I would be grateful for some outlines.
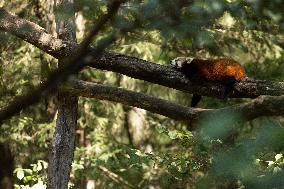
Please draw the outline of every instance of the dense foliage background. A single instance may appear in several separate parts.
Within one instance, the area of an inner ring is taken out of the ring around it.
[[[283,188],[283,152],[284,142],[283,117],[264,117],[242,124],[236,123],[230,131],[218,127],[218,123],[212,123],[208,120],[204,120],[203,127],[211,126],[205,131],[217,137],[209,138],[202,134],[187,129],[188,123],[181,123],[159,115],[136,108],[94,99],[80,98],[76,149],[70,184],[70,188],[130,188],[210,188],[272,188]],[[117,15],[93,42],[94,46],[97,40],[105,36],[115,28],[121,28],[130,21],[138,21],[140,26],[114,43],[109,50],[165,65],[173,58],[179,56],[189,56],[206,58],[231,57],[237,60],[246,68],[248,77],[276,81],[284,81],[284,34],[284,0],[198,0],[194,1],[186,0],[131,0],[122,7]],[[46,182],[46,169],[49,143],[53,134],[56,116],[56,97],[44,97],[39,104],[30,107],[0,126],[0,142],[8,145],[12,152],[14,160],[14,181],[17,188],[34,188],[44,186]],[[50,70],[54,69],[58,62],[35,47],[4,32],[1,32],[0,83],[0,107],[6,105],[16,94],[23,94],[45,79]],[[153,95],[160,98],[171,100],[189,107],[191,95],[139,80],[135,80],[119,74],[86,68],[78,74],[81,79],[99,82]],[[23,0],[5,1],[1,0],[0,6],[46,28],[50,33],[54,32],[53,25],[53,11],[48,0]],[[98,17],[106,11],[107,0],[76,0],[76,10],[77,36],[79,43]],[[228,103],[212,98],[204,97],[200,106],[204,108],[217,108],[237,103],[249,101],[251,99],[229,99]],[[54,9],[55,14],[68,15],[67,7]],[[219,121],[224,122],[228,119],[233,119],[234,115],[221,115]]]

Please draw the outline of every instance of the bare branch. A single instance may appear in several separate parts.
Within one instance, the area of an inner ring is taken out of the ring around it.
[[[137,58],[119,54],[108,52],[104,52],[100,59],[92,59],[90,66],[96,68],[115,72],[123,74],[133,78],[139,79],[147,81],[183,91],[191,93],[197,93],[203,96],[221,97],[223,93],[224,87],[221,83],[214,83],[204,82],[196,83],[189,81],[189,79],[185,77],[185,75],[169,66],[164,66],[142,60]],[[232,94],[229,95],[229,97],[234,98],[254,98],[261,95],[267,95],[278,96],[284,94],[284,82],[275,82],[259,80],[249,79],[249,78],[237,84]],[[92,52],[88,55],[91,57]]]
[[[155,64],[133,57],[109,52],[105,52],[98,58],[95,51],[92,48],[87,56],[91,66],[97,68],[117,72],[135,78],[140,79],[188,92],[194,92],[206,96],[214,96],[216,97],[221,96],[223,89],[222,85],[215,83],[192,83],[181,73],[169,67]],[[43,35],[54,41],[59,45],[55,48],[49,47],[50,43],[54,44],[53,42],[47,43],[41,43],[45,41],[32,40],[29,36],[31,35],[29,32],[23,33],[16,28],[18,24],[12,24],[8,27],[4,25],[3,16],[0,17],[0,28],[4,29],[33,44],[48,53],[56,57],[64,56],[72,54],[72,52],[79,46],[75,44],[69,44],[55,38],[41,30],[40,27],[26,20],[20,19],[24,24],[30,26],[29,28],[32,28],[32,33],[36,36]],[[284,82],[278,82],[262,81],[249,79],[239,83],[236,87],[234,91],[229,97],[246,97],[253,98],[262,95],[271,95],[278,96],[284,94]],[[59,56],[57,52],[59,48],[63,54]],[[18,22],[18,18],[14,17],[11,21]],[[4,9],[0,9],[1,16],[3,14]],[[5,12],[5,14],[8,18],[12,16]],[[273,112],[277,114],[282,114],[282,112]],[[277,105],[275,110],[279,110]],[[49,48],[49,52],[45,50]],[[269,99],[273,97],[266,97]],[[246,114],[250,116],[250,113]],[[274,99],[270,101],[273,102]]]
[[[192,83],[181,73],[170,67],[156,64],[142,60],[137,58],[110,52],[103,52],[101,58],[94,57],[95,54],[92,48],[88,56],[90,62],[90,66],[95,68],[107,70],[123,74],[134,78],[143,80],[173,88],[191,93],[197,93],[206,96],[221,97],[224,89],[222,85],[217,83]],[[0,28],[5,30],[36,46],[47,53],[57,58],[71,55],[79,46],[76,44],[65,42],[55,38],[48,34],[39,26],[33,23],[23,19],[21,19],[9,13],[3,9],[0,9]],[[284,94],[284,82],[273,82],[248,79],[238,84],[233,92],[229,97],[238,98],[254,98],[261,95],[267,95],[278,96]],[[21,31],[18,23],[22,23],[21,25],[31,29],[31,32],[27,32]],[[42,40],[43,37],[49,40]]]
[[[70,92],[71,94],[80,96],[85,97],[94,98],[102,100],[105,100],[122,103],[122,104],[136,107],[140,108],[172,118],[178,120],[188,121],[189,120],[196,119],[202,110],[203,109],[194,109],[179,105],[175,103],[165,100],[153,97],[149,95],[143,94],[116,87],[106,86],[108,85],[98,84],[77,80],[72,80],[66,87],[65,90]]]
[[[1,29],[10,33],[34,45],[42,50],[47,53],[57,58],[65,57],[69,55],[74,50],[79,46],[73,42],[64,41],[60,40],[49,34],[48,34],[46,30],[40,26],[34,23],[24,19],[20,18],[19,17],[8,12],[4,9],[0,7],[0,29]]]
[[[26,94],[15,97],[7,106],[0,109],[0,122],[10,117],[19,112],[23,109],[29,106],[38,102],[42,95],[44,95],[49,92],[53,91],[53,92],[57,91],[57,85],[61,82],[65,80],[68,76],[69,75],[74,73],[81,68],[81,66],[85,64],[85,62],[89,60],[85,58],[79,61],[78,62],[76,58],[66,64],[63,64],[63,66],[50,73],[46,81],[34,89],[30,91]],[[97,57],[101,55],[103,49],[105,48],[113,42],[116,39],[111,36],[105,39],[104,39],[102,43],[98,45],[95,51],[95,56]]]
[[[121,177],[108,169],[107,168],[102,166],[98,166],[98,170],[99,168],[105,175],[111,179],[116,182],[124,185],[128,187],[129,188],[133,188],[133,189],[137,188]]]
[[[136,107],[140,108],[172,118],[178,120],[189,122],[190,121],[199,120],[200,117],[206,117],[210,116],[213,120],[218,117],[218,115],[230,114],[234,114],[240,116],[240,120],[246,121],[254,119],[258,117],[265,116],[271,116],[284,115],[284,95],[276,97],[270,96],[263,96],[255,99],[250,102],[224,108],[218,109],[209,109],[191,108],[187,107],[165,100],[161,99],[148,95],[131,91],[125,89],[87,82],[79,80],[70,80],[67,86],[66,85],[64,89],[75,95],[85,97],[122,103],[122,104]]]
[[[244,103],[240,104],[229,107],[223,108],[221,109],[211,110],[215,115],[221,114],[226,112],[230,112],[234,114],[238,114],[241,115],[242,120],[245,121],[253,120],[253,119],[264,116],[277,116],[284,115],[284,95],[280,95],[282,96],[261,96],[251,101],[252,102]]]
[[[78,72],[84,65],[88,64],[90,60],[90,56],[81,57],[86,54],[84,50],[88,45],[92,37],[101,29],[111,16],[112,16],[116,13],[110,12],[106,13],[108,14],[102,16],[102,18],[92,31],[89,35],[83,42],[80,46],[74,50],[72,55],[69,55],[72,57],[64,57],[64,61],[65,63],[56,70],[50,73],[46,81],[42,84],[37,87],[26,94],[19,96],[15,97],[15,98],[10,104],[5,107],[0,109],[0,122],[10,117],[19,112],[23,109],[34,103],[38,102],[44,92],[45,93],[57,89],[57,85],[67,79],[68,75]],[[115,31],[99,42],[96,48],[92,51],[97,59],[106,47],[116,40],[119,32]],[[110,5],[109,11],[117,11],[120,6],[125,0],[117,0],[113,1],[113,5]],[[2,13],[0,9],[0,21],[3,16],[1,15],[7,16],[7,13]],[[128,28],[124,28],[123,32],[126,32]],[[4,25],[7,22],[3,21]],[[25,22],[29,25],[31,23]],[[33,28],[39,29],[34,26]],[[17,20],[15,25],[17,26]]]

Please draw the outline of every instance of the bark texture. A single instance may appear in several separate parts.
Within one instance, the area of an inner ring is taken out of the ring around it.
[[[225,114],[229,115],[233,115],[240,120],[245,121],[251,120],[263,116],[278,116],[284,114],[284,95],[278,96],[262,96],[255,99],[250,102],[227,107],[219,109],[211,109],[191,108],[176,104],[170,101],[161,99],[148,95],[131,91],[125,89],[87,82],[79,80],[70,80],[68,85],[63,88],[75,95],[91,98],[97,98],[95,99],[105,100],[122,103],[122,104],[126,105],[140,108],[169,117],[176,120],[186,121],[187,122],[192,121],[196,121],[204,119],[209,120],[214,126],[214,120],[217,121],[221,119]],[[230,119],[227,124],[236,122],[236,119]]]
[[[17,16],[13,14],[8,12],[4,9],[0,7],[0,29],[7,31],[12,34],[36,46],[51,55],[57,58],[64,57],[70,55],[69,53],[77,47],[76,43],[72,42],[68,40],[65,41],[61,39],[57,38],[52,35],[48,34],[48,33],[45,29],[38,25],[34,23],[24,19],[20,18]]]
[[[75,142],[75,131],[77,123],[78,98],[74,96],[67,92],[63,92],[59,91],[58,98],[58,112],[55,131],[54,136],[52,140],[49,159],[48,180],[48,189],[63,189],[68,188],[68,183],[71,170],[71,166],[74,154]],[[70,10],[67,12],[73,14],[67,20],[63,20],[59,15],[56,20],[56,28],[58,37],[66,41],[76,42],[75,27],[74,21],[73,0],[56,0],[56,7],[61,10],[63,6],[67,6]],[[59,61],[59,68],[63,62]]]
[[[224,86],[219,83],[210,83],[206,82],[198,83],[191,82],[180,72],[169,66],[164,66],[153,63],[130,56],[105,51],[99,59],[91,47],[89,54],[87,55],[88,59],[88,65],[95,68],[111,71],[123,74],[133,78],[140,79],[172,88],[192,93],[197,93],[203,96],[221,97],[224,89]],[[68,41],[61,40],[50,35],[41,27],[33,23],[18,17],[0,8],[0,28],[15,35],[24,40],[36,46],[47,53],[57,58],[66,57],[70,56],[78,48],[78,44]],[[233,92],[228,96],[232,98],[254,98],[261,95],[265,95],[278,96],[284,94],[284,82],[275,82],[251,79],[247,79],[239,83],[238,83]],[[30,31],[22,30],[29,27]]]
[[[208,82],[196,83],[190,82],[183,74],[168,66],[163,66],[142,60],[137,58],[105,51],[98,59],[97,53],[91,48],[86,56],[82,61],[87,60],[85,65],[89,65],[96,68],[117,72],[134,78],[144,80],[162,85],[184,91],[197,93],[204,96],[220,97],[224,86],[218,83],[206,83]],[[264,102],[261,97],[250,103],[233,107],[234,111],[238,111],[241,106],[246,109],[242,111],[247,111],[246,118],[251,119],[262,116],[266,113],[269,115],[279,115],[283,114],[283,110],[278,104],[283,104],[283,99],[284,89],[284,82],[274,82],[250,79],[246,79],[238,84],[235,88],[233,92],[229,97],[241,98],[244,97],[253,98],[262,95],[280,96],[278,97],[266,97]],[[58,39],[46,33],[44,29],[33,23],[18,17],[9,13],[3,9],[0,9],[0,28],[15,35],[28,42],[38,47],[44,51],[58,58],[69,56],[79,47],[76,43]],[[154,104],[152,105],[146,102],[141,101],[146,96],[141,93],[138,99],[127,98],[127,93],[124,100],[113,97],[110,93],[106,94],[99,93],[93,97],[124,103],[127,105],[138,107],[176,119],[196,119],[196,112],[191,113],[182,107],[177,109],[178,111],[173,114],[170,110],[177,107],[175,103],[170,103],[168,109],[164,105],[160,98],[156,103],[156,98],[151,97],[143,100],[151,100]],[[90,95],[85,90],[77,94],[80,95]],[[112,89],[109,91],[116,91],[116,94],[121,93],[120,89]],[[0,109],[0,116],[6,112],[5,109]],[[274,111],[263,107],[266,105],[270,108],[275,107]],[[29,28],[31,32],[26,32],[25,27]],[[224,109],[216,110],[216,112],[225,110]],[[109,90],[110,88],[103,88],[103,90]],[[17,107],[21,110],[21,106],[12,106]],[[43,37],[50,40],[42,40]],[[89,92],[96,89],[89,89]],[[255,110],[256,105],[259,109]]]
[[[65,81],[71,74],[75,74],[78,72],[91,61],[94,55],[98,58],[103,52],[105,48],[114,42],[118,38],[118,34],[127,32],[129,28],[119,32],[115,31],[106,37],[99,41],[96,47],[92,49],[92,57],[88,56],[89,49],[88,51],[89,44],[94,36],[103,28],[105,24],[118,10],[120,6],[124,1],[124,0],[111,1],[113,2],[108,7],[108,13],[102,15],[93,28],[89,34],[77,48],[67,57],[60,59],[64,64],[61,63],[61,66],[57,69],[49,73],[46,81],[42,83],[35,88],[31,90],[27,93],[22,95],[19,95],[12,100],[7,106],[0,109],[0,122],[11,117],[27,107],[38,102],[44,93],[52,92],[57,91],[57,85]],[[0,20],[3,15],[0,9]],[[9,14],[6,19],[10,19]],[[74,41],[73,44],[77,44]]]
[[[164,100],[148,95],[127,90],[115,87],[113,87],[101,84],[96,84],[82,81],[78,80],[74,80],[68,87],[64,89],[75,95],[91,98],[95,98],[103,100],[108,100],[110,101],[122,103],[122,104],[140,108],[172,118],[178,120],[187,120],[196,118],[197,112],[202,111],[202,109],[194,109],[179,105],[170,101]]]
[[[13,157],[10,147],[11,146],[7,143],[0,143],[0,188],[3,189],[12,189],[13,187],[13,179],[14,161],[14,155]]]

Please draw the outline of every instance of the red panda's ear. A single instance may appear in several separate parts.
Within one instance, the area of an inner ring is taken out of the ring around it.
[[[183,57],[176,57],[176,58],[170,61],[170,64],[177,68],[181,68],[183,63],[185,62],[185,58]]]
[[[176,67],[177,68],[181,68],[186,64],[190,64],[193,60],[195,58],[189,57],[178,57],[170,61],[170,64]]]
[[[193,57],[188,57],[187,56],[186,61],[188,64],[192,62],[194,59]]]
[[[170,61],[171,66],[172,65],[176,67],[177,66],[176,61],[177,58],[176,58]]]

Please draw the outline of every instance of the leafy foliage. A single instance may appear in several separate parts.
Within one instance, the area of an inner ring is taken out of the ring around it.
[[[209,119],[204,119],[200,130],[189,132],[186,127],[192,123],[182,123],[154,114],[118,104],[92,99],[80,98],[77,134],[77,144],[70,183],[70,188],[86,187],[82,183],[94,181],[97,188],[283,188],[283,121],[283,117],[263,118],[244,123],[238,119],[238,115],[231,115],[226,112],[218,117],[218,122],[213,122]],[[226,56],[232,57],[244,65],[250,77],[272,80],[283,80],[284,43],[283,0],[266,1],[262,0],[202,0],[198,1],[184,0],[169,1],[157,0],[130,0],[101,32],[98,38],[94,39],[93,44],[113,30],[118,29],[132,22],[137,22],[139,27],[123,36],[111,46],[110,50],[166,65],[175,56],[192,56],[206,58],[212,58]],[[21,112],[21,114],[2,124],[0,128],[0,142],[8,141],[11,145],[16,162],[15,183],[16,188],[36,188],[38,184],[44,187],[46,179],[46,165],[49,143],[51,139],[56,116],[46,114],[46,104],[51,103],[52,98],[44,98],[39,104]],[[56,68],[55,61],[30,45],[2,32],[1,34],[0,99],[1,108],[7,104],[15,95],[24,93],[44,80],[50,69]],[[189,106],[190,95],[178,91],[136,80],[118,74],[87,68],[80,72],[79,77],[85,80],[100,82],[149,94]],[[45,25],[43,15],[51,14],[45,6],[45,1],[0,1],[6,9],[17,12],[27,19]],[[108,1],[98,0],[77,0],[74,7],[84,18],[85,33],[89,30],[102,13],[106,12]],[[216,108],[226,105],[218,99],[206,98],[200,106],[205,107]],[[54,12],[62,16],[69,14],[64,8],[60,7]],[[247,101],[247,99],[236,99],[229,102],[231,104]],[[138,145],[132,136],[143,135]],[[236,119],[235,124],[231,124],[231,119]]]
[[[20,188],[29,189],[35,189],[39,188],[43,189],[47,187],[46,186],[44,183],[46,180],[47,179],[45,175],[44,177],[42,174],[47,168],[47,162],[40,160],[35,164],[31,164],[31,169],[28,169],[16,168],[15,171],[14,170],[16,177],[24,184],[18,185],[16,183],[15,188],[18,189],[22,189]]]

